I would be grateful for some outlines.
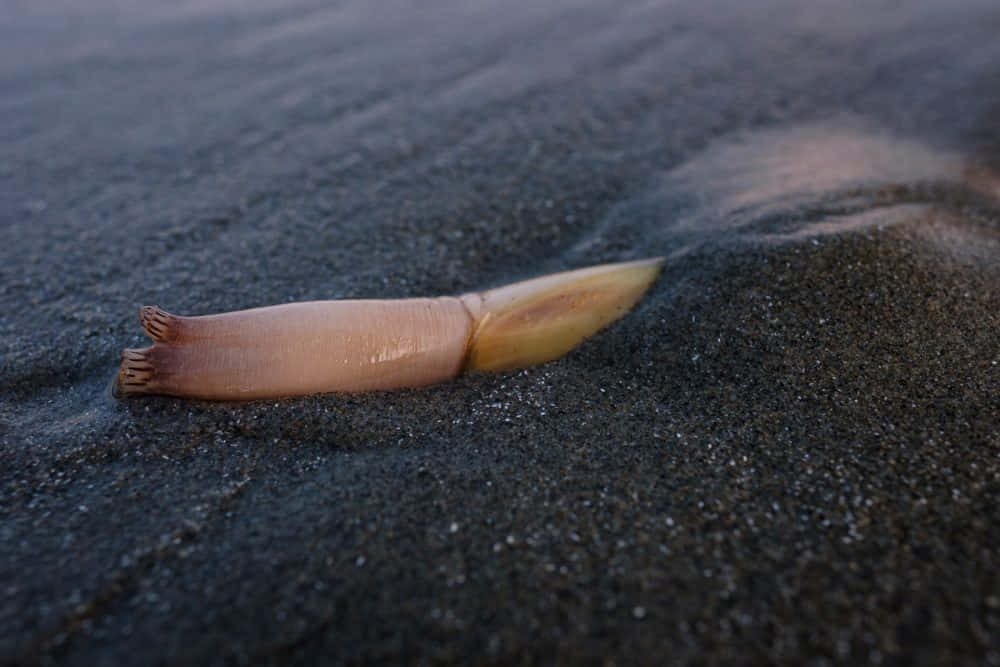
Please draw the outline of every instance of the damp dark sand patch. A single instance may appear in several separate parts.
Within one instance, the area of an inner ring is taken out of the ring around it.
[[[905,224],[802,243],[690,253],[669,267],[664,279],[697,273],[700,285],[639,309],[637,323],[612,329],[566,361],[512,376],[472,376],[434,390],[233,406],[155,400],[122,406],[136,426],[60,465],[18,473],[31,489],[8,524],[9,543],[38,556],[32,568],[53,573],[48,580],[8,587],[15,600],[39,599],[55,586],[67,591],[48,620],[27,604],[17,626],[36,639],[21,656],[123,659],[154,646],[182,660],[208,655],[259,662],[335,653],[350,660],[407,660],[416,653],[436,660],[486,655],[503,662],[524,657],[578,661],[596,653],[671,654],[682,660],[731,659],[764,649],[768,655],[798,655],[846,641],[844,659],[928,653],[948,661],[989,654],[977,627],[994,619],[996,526],[987,517],[995,499],[1000,443],[996,435],[998,272],[954,261]]]

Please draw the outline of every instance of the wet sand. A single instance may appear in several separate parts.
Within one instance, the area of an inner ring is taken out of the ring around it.
[[[0,661],[19,664],[361,663],[580,663],[1000,664],[1000,115],[1000,14],[993,3],[695,3],[453,3],[375,10],[360,2],[271,8],[212,0],[143,12],[109,2],[11,7],[0,31],[0,525]],[[308,299],[402,297],[462,293],[551,271],[656,255],[669,257],[663,276],[635,311],[562,360],[514,374],[470,375],[427,389],[233,404],[157,398],[117,401],[108,393],[122,348],[145,345],[136,317],[143,303],[193,315]]]

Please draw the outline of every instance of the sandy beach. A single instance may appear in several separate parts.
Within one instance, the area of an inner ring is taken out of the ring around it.
[[[888,2],[577,2],[277,3],[201,0],[161,6],[100,1],[7,4],[0,36],[0,664],[231,664],[1000,664],[1000,27],[1000,9],[993,0]],[[414,297],[459,294],[566,269],[655,256],[668,258],[662,275],[634,311],[558,361],[518,372],[468,375],[425,389],[229,403],[157,397],[117,400],[109,394],[122,348],[147,345],[136,315],[145,303],[190,316],[313,299]]]

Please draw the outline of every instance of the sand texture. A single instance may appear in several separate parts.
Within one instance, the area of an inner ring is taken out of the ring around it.
[[[1000,664],[1000,8],[994,0],[847,3],[837,1],[679,2],[233,2],[132,3],[4,2],[0,51],[0,663],[77,665],[172,664]],[[662,277],[633,312],[561,360],[516,373],[472,374],[426,389],[234,403],[109,396],[121,349],[147,345],[136,316],[144,303],[191,316],[301,300],[455,295],[553,271],[658,255],[668,258]]]

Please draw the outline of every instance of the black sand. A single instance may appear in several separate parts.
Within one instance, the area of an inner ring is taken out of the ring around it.
[[[223,663],[767,663],[1000,664],[1000,12],[994,2],[896,2],[615,3],[363,3],[273,9],[212,0],[141,11],[104,0],[90,3],[6,3],[0,33],[0,659],[7,662],[91,665]],[[143,303],[190,315],[313,298],[424,296],[482,288],[549,271],[661,254],[671,257],[663,277],[636,311],[559,362],[514,374],[468,377],[425,390],[230,405],[156,398],[118,402],[107,394],[121,348],[144,344],[135,316]]]

